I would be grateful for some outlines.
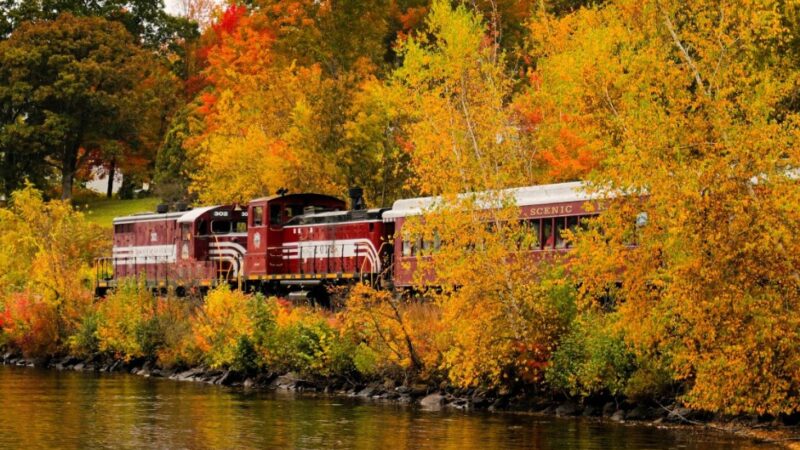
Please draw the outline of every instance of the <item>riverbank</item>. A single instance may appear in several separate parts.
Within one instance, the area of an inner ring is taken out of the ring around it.
[[[748,438],[765,443],[778,444],[785,448],[800,449],[800,426],[790,418],[753,417],[727,417],[690,410],[678,404],[654,405],[589,399],[583,402],[562,398],[550,398],[518,392],[474,389],[459,389],[448,386],[435,386],[423,384],[402,384],[391,380],[367,382],[359,382],[338,378],[307,379],[290,372],[281,374],[272,372],[248,374],[230,370],[211,369],[204,367],[162,369],[150,361],[126,361],[104,357],[80,358],[72,356],[44,359],[28,359],[7,350],[0,357],[0,363],[6,365],[64,371],[104,373],[125,373],[147,378],[161,378],[177,381],[210,384],[248,391],[262,391],[271,390],[293,392],[314,396],[318,395],[353,398],[368,401],[407,405],[428,411],[480,411],[528,414],[563,417],[576,417],[603,422],[644,425],[661,429],[712,430]]]

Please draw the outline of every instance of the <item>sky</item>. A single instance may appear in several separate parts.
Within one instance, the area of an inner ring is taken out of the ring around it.
[[[177,14],[180,10],[179,5],[179,0],[165,0],[165,10],[171,14]]]

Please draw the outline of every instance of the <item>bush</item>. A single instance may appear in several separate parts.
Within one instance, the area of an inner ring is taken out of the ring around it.
[[[99,342],[98,349],[103,352],[109,352],[126,360],[148,356],[152,356],[157,345],[154,341],[156,337],[154,320],[156,311],[156,300],[142,280],[129,279],[122,283],[117,289],[99,303],[100,320],[97,329],[97,334]]]
[[[552,356],[551,365],[545,370],[545,380],[554,388],[563,390],[574,396],[587,396],[599,394],[609,394],[613,396],[619,396],[623,394],[634,368],[634,358],[621,336],[614,332],[609,325],[611,321],[608,316],[599,312],[589,312],[583,314],[576,319]]]
[[[100,342],[98,338],[97,331],[101,319],[99,314],[95,311],[89,311],[83,318],[75,333],[69,339],[69,348],[72,353],[77,356],[88,356],[98,352]]]
[[[385,375],[402,372],[428,375],[438,369],[441,344],[437,341],[447,335],[443,333],[440,310],[437,305],[402,301],[394,298],[391,293],[384,291],[377,291],[367,286],[357,285],[351,292],[347,301],[347,308],[340,314],[343,334],[359,354],[361,373],[368,376]]]
[[[61,348],[61,337],[59,331],[60,318],[56,307],[48,302],[39,299],[26,292],[11,295],[6,305],[3,321],[3,333],[8,343],[18,349],[27,357],[43,357],[57,354]]]
[[[155,319],[156,319],[157,334],[152,341],[159,343],[155,346],[155,355],[162,367],[172,367],[178,365],[191,365],[200,361],[201,355],[195,345],[191,321],[192,315],[197,306],[189,300],[171,297],[158,299]]]
[[[239,350],[246,350],[247,346],[239,347],[242,339],[252,340],[255,330],[253,313],[260,298],[248,295],[240,291],[232,291],[226,286],[221,286],[209,292],[204,303],[196,312],[192,320],[192,329],[196,346],[201,351],[206,362],[213,368],[230,367],[237,361],[241,363],[248,358],[239,354]]]
[[[373,377],[380,374],[380,355],[369,346],[362,342],[356,346],[353,355],[354,368],[363,375],[369,377]]]
[[[328,322],[332,319],[320,310],[315,310],[305,307],[292,307],[282,302],[277,308],[276,326],[269,339],[266,349],[266,362],[274,370],[295,371],[312,376],[326,376],[346,374],[353,371],[351,344],[340,336],[339,332]]]

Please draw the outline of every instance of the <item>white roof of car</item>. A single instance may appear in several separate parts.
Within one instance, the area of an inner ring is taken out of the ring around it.
[[[149,213],[137,214],[115,218],[113,220],[113,224],[120,224],[155,221],[170,220],[177,220],[177,223],[192,223],[203,214],[220,207],[219,204],[215,206],[201,207],[186,211],[162,213]]]
[[[192,223],[203,214],[210,211],[220,207],[219,205],[214,205],[216,206],[211,206],[196,208],[189,211],[183,214],[177,221],[179,223]]]
[[[113,225],[141,222],[173,220],[174,220],[185,214],[184,212],[170,212],[168,213],[145,213],[113,218]]]
[[[513,197],[518,207],[590,200],[594,197],[584,191],[584,182],[568,182],[562,183],[514,188],[497,191],[497,198]],[[383,213],[384,221],[391,221],[401,217],[420,215],[442,203],[442,197],[420,197],[416,198],[399,200],[394,203],[392,209]],[[492,192],[484,192],[480,193],[473,193],[459,194],[459,198],[465,199],[475,195],[482,208],[488,208],[492,206],[491,200],[481,202],[480,197],[487,194],[492,194]]]

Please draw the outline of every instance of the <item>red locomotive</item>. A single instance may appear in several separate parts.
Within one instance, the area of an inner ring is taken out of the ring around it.
[[[437,198],[429,197],[398,200],[391,209],[365,209],[360,188],[350,189],[351,208],[347,209],[345,202],[337,198],[318,194],[282,194],[253,200],[245,208],[238,205],[211,206],[184,211],[137,215],[114,219],[113,257],[98,259],[97,293],[101,295],[127,277],[143,277],[150,288],[161,290],[172,288],[180,295],[191,289],[200,290],[223,283],[243,289],[286,295],[291,297],[324,296],[327,287],[361,280],[376,285],[383,283],[404,288],[413,286],[418,249],[430,247],[433,243],[404,239],[402,228],[408,217],[421,214],[437,202]],[[583,192],[581,183],[574,182],[512,189],[504,193],[513,196],[520,209],[520,217],[538,237],[539,247],[534,252],[565,251],[567,245],[561,235],[562,231],[579,225],[581,218],[595,214],[583,208],[592,198]]]

